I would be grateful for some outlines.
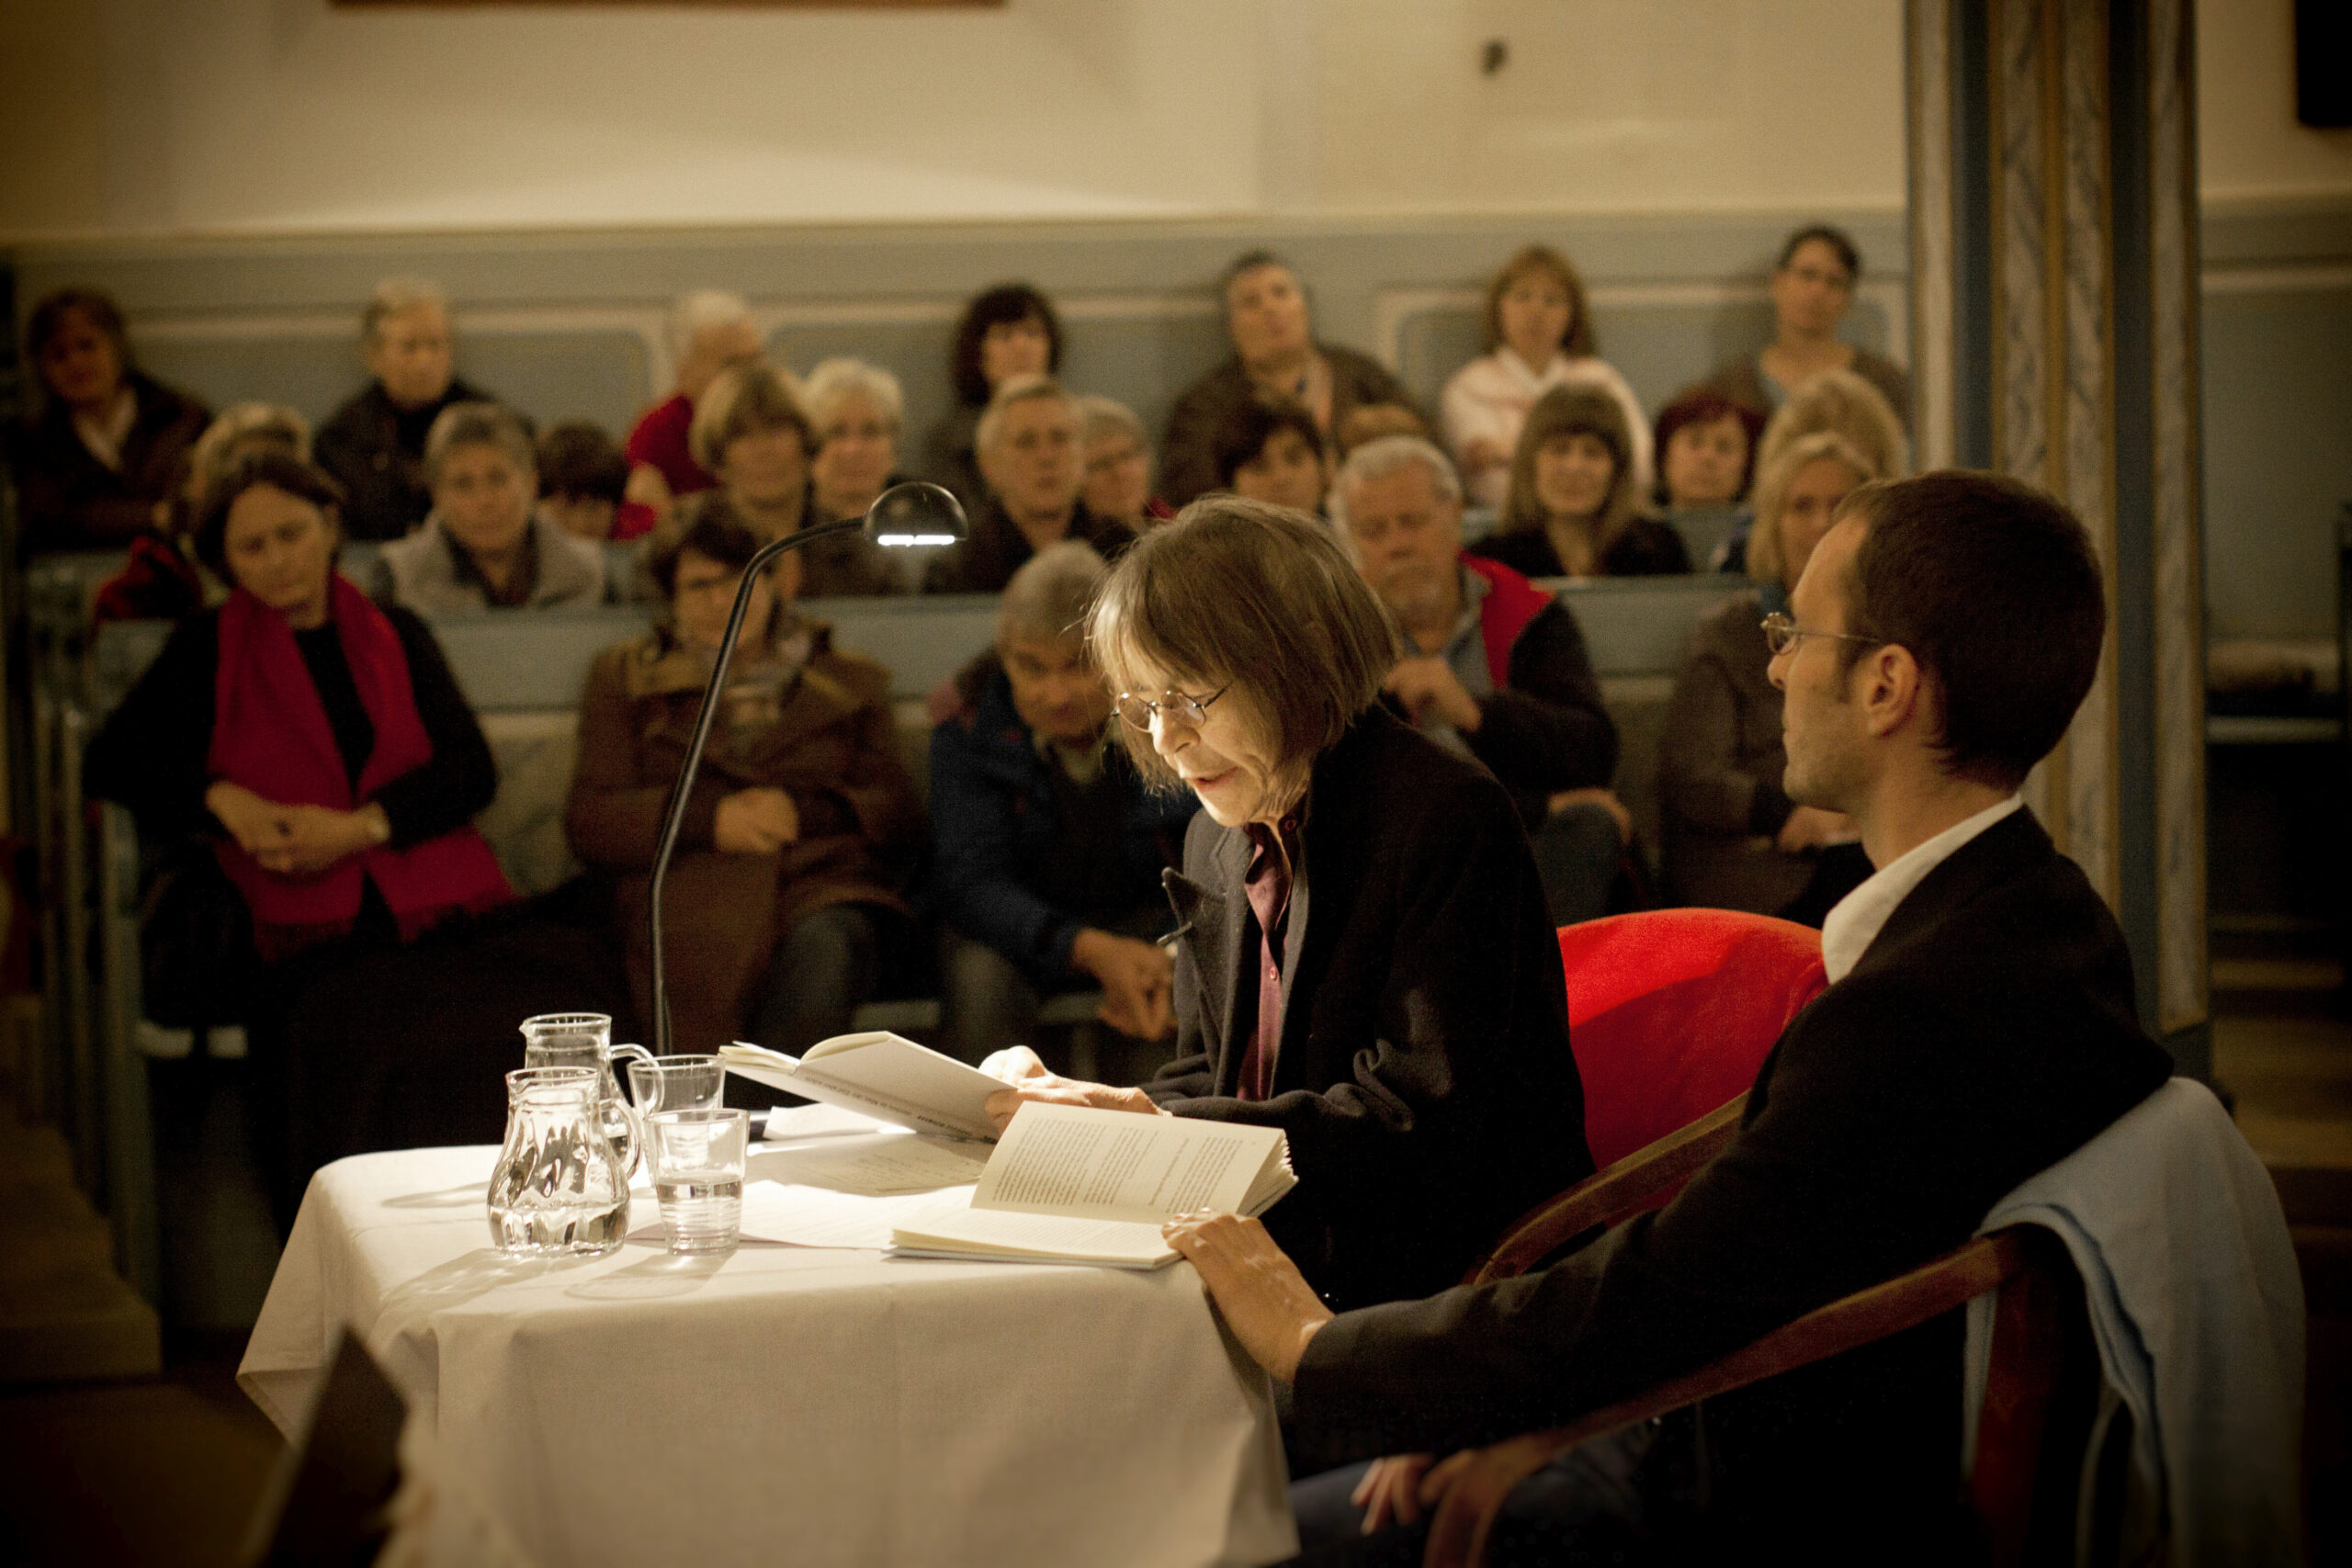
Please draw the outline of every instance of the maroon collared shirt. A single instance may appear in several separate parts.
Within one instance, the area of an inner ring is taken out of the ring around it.
[[[1261,932],[1256,1020],[1251,1039],[1245,1050],[1237,1077],[1236,1096],[1246,1101],[1264,1100],[1272,1094],[1280,1044],[1282,970],[1284,923],[1293,884],[1293,858],[1298,847],[1296,813],[1283,818],[1277,833],[1256,822],[1244,826],[1254,848],[1243,887]]]

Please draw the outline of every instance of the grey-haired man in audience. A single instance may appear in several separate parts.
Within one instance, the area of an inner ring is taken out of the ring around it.
[[[426,437],[444,409],[459,402],[495,401],[493,395],[456,377],[452,322],[447,298],[438,286],[419,276],[396,276],[378,284],[362,314],[362,351],[372,379],[319,430],[313,444],[316,461],[341,482],[348,499],[339,516],[346,537],[367,540],[399,539],[419,525],[433,506],[424,460]]]

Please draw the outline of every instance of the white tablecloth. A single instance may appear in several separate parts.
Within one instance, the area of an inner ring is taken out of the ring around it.
[[[350,1324],[434,1427],[440,1449],[542,1564],[1184,1564],[1270,1562],[1295,1551],[1277,1427],[1263,1377],[1221,1330],[1189,1265],[1148,1274],[1096,1269],[885,1259],[879,1253],[748,1244],[725,1259],[673,1259],[660,1248],[656,1206],[640,1183],[631,1216],[637,1240],[602,1259],[510,1259],[490,1247],[483,1194],[495,1150],[466,1147],[362,1156],[326,1167],[311,1185],[240,1371],[240,1382],[289,1438],[302,1429],[335,1330]]]

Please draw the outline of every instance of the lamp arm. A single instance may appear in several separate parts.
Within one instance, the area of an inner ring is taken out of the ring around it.
[[[752,590],[760,574],[781,555],[824,537],[865,528],[865,520],[862,516],[797,530],[761,547],[744,569],[701,702],[682,768],[670,795],[657,841],[649,886],[649,929],[651,965],[651,1010],[657,1056],[674,1054],[663,961],[663,888],[693,784],[715,718],[718,696],[745,619]]]

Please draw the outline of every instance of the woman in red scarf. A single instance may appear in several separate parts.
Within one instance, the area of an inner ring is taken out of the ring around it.
[[[344,1154],[423,1143],[495,1140],[502,1122],[499,1073],[512,1065],[513,1025],[531,1011],[594,1004],[515,946],[516,921],[476,919],[515,897],[471,819],[496,794],[496,773],[486,741],[425,624],[403,609],[375,605],[336,572],[338,487],[317,468],[270,453],[243,460],[214,490],[194,533],[198,557],[234,587],[226,604],[184,622],[92,744],[86,771],[92,792],[130,805],[152,850],[201,845],[177,870],[200,875],[209,861],[238,896],[215,906],[248,915],[259,969],[243,997],[257,1133],[285,1224],[311,1168]]]

